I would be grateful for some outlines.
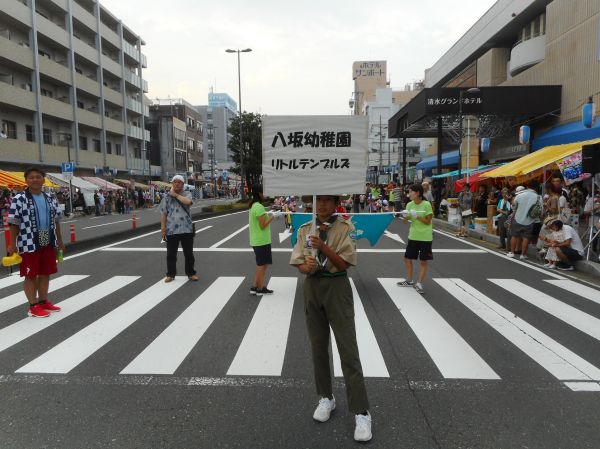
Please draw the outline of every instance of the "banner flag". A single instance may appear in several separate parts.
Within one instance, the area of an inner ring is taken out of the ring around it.
[[[591,174],[583,172],[582,153],[583,152],[578,151],[556,162],[563,176],[566,186],[570,185],[576,182],[582,181],[591,177]]]
[[[355,228],[351,235],[354,240],[358,240],[364,238],[368,240],[371,246],[375,246],[377,242],[394,218],[392,213],[375,213],[373,214],[359,214],[353,215],[339,214],[344,218],[349,218]],[[291,238],[292,247],[295,246],[297,239],[297,231],[299,227],[311,220],[313,216],[309,213],[295,213],[291,215],[291,224],[293,231]]]

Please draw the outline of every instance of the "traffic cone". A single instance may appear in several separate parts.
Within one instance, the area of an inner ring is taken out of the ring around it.
[[[70,241],[71,243],[75,243],[76,241],[76,237],[75,226],[74,224],[70,224]]]
[[[135,230],[137,226],[137,223],[136,214],[137,213],[133,212],[132,219],[132,229]]]

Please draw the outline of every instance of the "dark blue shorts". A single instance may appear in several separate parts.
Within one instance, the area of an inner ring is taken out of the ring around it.
[[[407,245],[405,252],[405,258],[407,259],[414,260],[418,259],[422,261],[433,260],[432,247],[432,241],[417,241],[409,239]]]
[[[254,251],[256,258],[256,262],[257,266],[272,265],[272,257],[271,244],[266,244],[268,245],[256,246],[252,247]]]

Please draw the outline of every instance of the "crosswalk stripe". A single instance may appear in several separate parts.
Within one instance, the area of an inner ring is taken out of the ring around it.
[[[118,307],[24,366],[15,371],[22,373],[67,373],[73,369],[116,336],[173,293],[187,281],[179,278],[167,284],[161,280],[125,303]]]
[[[139,278],[139,276],[116,276],[89,289],[83,291],[67,299],[57,303],[61,307],[61,311],[57,313],[53,313],[51,317],[46,319],[41,319],[25,318],[6,327],[0,330],[0,352],[8,348],[77,312],[82,309],[107,296],[113,292],[125,286]]]
[[[446,378],[475,379],[501,379],[492,369],[471,347],[435,310],[415,289],[397,286],[397,282],[403,279],[379,278],[379,281],[427,351],[442,375]]]
[[[570,280],[547,280],[545,281],[557,287],[564,289],[584,298],[588,299],[596,303],[600,304],[600,290],[595,289],[574,281]]]
[[[555,377],[560,380],[600,380],[600,370],[585,360],[534,327],[460,279],[433,279],[437,283],[469,309]]]
[[[245,230],[245,229],[249,228],[249,225],[246,225],[239,229],[223,239],[216,243],[211,246],[210,248],[216,248],[220,246],[222,244],[226,242]]]
[[[227,373],[229,375],[281,376],[287,343],[297,284],[297,277],[272,277],[268,287],[275,293],[262,296],[258,307],[254,315]]]
[[[600,320],[582,311],[560,301],[521,282],[513,279],[488,279],[493,283],[501,287],[524,300],[596,339],[600,341]]]
[[[28,302],[24,292],[19,292],[1,299],[0,300],[0,313],[4,312],[20,305],[25,306]],[[53,292],[88,277],[87,275],[64,275],[50,280],[49,293]]]
[[[390,376],[373,331],[354,283],[352,279],[350,280],[354,301],[355,318],[356,336],[364,377],[380,377],[385,378]],[[337,378],[343,376],[338,348],[333,332],[331,331],[332,356],[334,367],[334,374]]]
[[[173,374],[200,339],[214,320],[219,314],[244,279],[244,277],[219,277],[143,351],[121,371],[121,374]]]
[[[2,289],[19,283],[23,281],[23,277],[22,279],[19,275],[12,275],[4,278],[0,279],[0,289]]]

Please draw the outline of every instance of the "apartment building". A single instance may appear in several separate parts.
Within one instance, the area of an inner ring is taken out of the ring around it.
[[[202,181],[203,143],[204,126],[201,113],[193,106],[183,99],[157,99],[150,107],[150,115],[146,123],[146,128],[150,134],[150,161],[152,165],[161,167],[161,178],[167,181],[175,174],[180,174],[187,178],[189,184],[193,184]]]
[[[147,145],[149,133],[144,126],[150,112],[143,96],[148,90],[147,82],[143,78],[143,70],[147,65],[145,56],[142,52],[143,40],[96,0],[3,0],[0,12],[0,121],[6,138],[0,139],[0,162],[4,168],[20,169],[33,163],[55,169],[69,159],[76,163],[76,171],[82,174],[93,172],[95,167],[106,167],[131,174],[148,174]]]

